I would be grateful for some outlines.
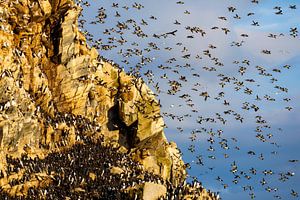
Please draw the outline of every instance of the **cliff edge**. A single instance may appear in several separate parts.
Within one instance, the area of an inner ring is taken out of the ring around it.
[[[85,159],[80,157],[80,148],[84,149],[89,148],[93,156],[103,152],[108,152],[95,160],[106,160],[102,157],[109,156],[119,158],[126,158],[131,163],[138,163],[129,170],[124,166],[113,166],[113,161],[104,167],[110,174],[120,175],[133,172],[136,166],[140,174],[139,189],[125,184],[121,189],[129,194],[128,198],[157,199],[148,191],[156,190],[161,191],[161,196],[167,197],[171,188],[183,187],[186,176],[185,166],[175,143],[168,143],[163,131],[164,125],[163,119],[160,114],[160,105],[153,93],[141,79],[137,79],[128,75],[114,63],[101,57],[95,49],[88,47],[84,36],[78,29],[78,19],[81,9],[71,0],[1,0],[0,5],[0,145],[0,191],[11,197],[24,197],[32,195],[30,188],[46,188],[67,174],[47,169],[47,162],[53,161],[53,156],[63,160],[62,165],[72,165]],[[206,191],[202,186],[198,196],[199,199],[217,199],[214,194]],[[199,189],[199,185],[184,186],[190,195]],[[98,173],[84,172],[93,181],[97,180]],[[79,193],[89,190],[82,185],[71,190]],[[146,181],[144,176],[149,173],[149,177],[158,177],[156,182]],[[48,197],[49,193],[45,193],[37,195]],[[101,146],[93,151],[93,146]],[[90,157],[88,151],[83,155]],[[81,164],[83,168],[86,163]],[[61,175],[56,177],[57,173]]]

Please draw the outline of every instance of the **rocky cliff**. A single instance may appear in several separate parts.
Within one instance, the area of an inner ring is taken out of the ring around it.
[[[50,191],[40,194],[38,188],[46,188],[64,178],[67,173],[54,170],[50,170],[48,166],[57,164],[55,169],[60,166],[67,165],[69,160],[69,167],[89,157],[89,150],[85,152],[88,147],[93,157],[102,152],[108,152],[95,159],[103,162],[95,164],[95,168],[103,167],[103,173],[96,170],[83,173],[82,177],[87,174],[91,181],[97,181],[100,172],[102,177],[107,172],[122,177],[122,174],[140,174],[138,187],[129,186],[124,183],[122,189],[129,199],[135,197],[146,199],[154,199],[172,193],[179,187],[186,191],[182,198],[193,198],[197,192],[199,199],[215,199],[214,194],[208,192],[197,184],[187,186],[184,182],[186,175],[185,167],[175,143],[168,143],[163,131],[164,123],[160,113],[160,105],[152,92],[142,80],[129,76],[117,65],[101,57],[95,49],[88,47],[84,35],[78,30],[77,19],[82,9],[71,0],[1,0],[0,5],[0,157],[0,188],[4,195],[23,198],[28,195],[49,197]],[[128,167],[123,166],[115,160],[104,162],[106,156],[123,158],[129,162]],[[81,181],[78,187],[71,188],[72,191],[90,194],[87,189]],[[153,189],[161,192],[159,196],[150,198]],[[86,166],[91,160],[81,163],[81,168]],[[153,181],[145,180],[145,175],[152,177]],[[100,146],[96,150],[92,153],[93,146]],[[60,164],[52,160],[63,160]],[[85,154],[80,154],[79,146]],[[58,189],[61,183],[55,185]],[[131,167],[131,163],[138,163]],[[118,181],[120,188],[122,181]],[[68,181],[72,180],[70,174]],[[72,160],[70,155],[74,155]],[[140,170],[135,171],[135,167]]]

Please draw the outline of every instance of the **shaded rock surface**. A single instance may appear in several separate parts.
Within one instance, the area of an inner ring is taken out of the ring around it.
[[[75,160],[68,157],[67,149],[77,149],[79,144],[84,148],[90,148],[82,138],[88,137],[92,140],[100,140],[99,148],[109,146],[133,162],[142,166],[144,171],[140,174],[149,173],[160,178],[165,186],[168,182],[175,188],[183,184],[186,176],[185,167],[175,143],[168,143],[163,131],[164,123],[160,113],[160,106],[151,90],[144,84],[143,80],[129,76],[116,65],[99,56],[98,52],[93,48],[89,48],[82,33],[78,29],[78,16],[81,10],[72,0],[8,0],[0,2],[0,141],[0,164],[1,176],[0,183],[1,191],[12,196],[33,195],[44,195],[36,193],[46,192],[38,188],[47,188],[46,197],[53,190],[53,196],[60,186],[67,183],[65,173],[58,171],[51,172],[45,163],[40,165],[34,162],[46,163],[51,158],[56,162],[51,156],[67,156],[70,162],[78,164]],[[90,189],[78,184],[69,188],[72,193],[84,193],[83,196],[90,194],[85,191],[97,191],[97,188]],[[79,177],[88,176],[92,181],[98,180],[99,174],[92,171]],[[102,166],[105,159],[99,155],[97,165]],[[27,165],[19,160],[25,156],[30,161]],[[55,176],[61,176],[62,183],[57,184]],[[72,177],[77,177],[79,172],[75,171]],[[119,176],[124,173],[120,171],[114,175]],[[57,161],[59,166],[65,164]],[[78,167],[86,166],[85,162]],[[214,198],[208,193],[208,198]],[[32,193],[28,191],[37,191]]]

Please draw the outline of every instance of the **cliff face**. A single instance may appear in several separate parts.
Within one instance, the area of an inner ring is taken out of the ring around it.
[[[137,79],[129,76],[116,65],[102,58],[95,49],[88,47],[82,33],[78,30],[77,21],[80,10],[72,0],[7,0],[0,2],[0,132],[0,168],[3,172],[3,176],[0,180],[0,186],[7,192],[13,194],[17,193],[8,181],[15,174],[6,173],[8,166],[6,157],[18,158],[25,154],[33,158],[37,156],[41,159],[45,158],[49,153],[64,151],[77,143],[82,143],[81,138],[88,137],[93,139],[104,138],[102,145],[109,145],[128,155],[134,160],[142,164],[145,170],[159,176],[177,186],[184,181],[186,174],[184,164],[175,143],[168,143],[163,132],[164,123],[160,113],[160,106],[152,92],[141,79]]]

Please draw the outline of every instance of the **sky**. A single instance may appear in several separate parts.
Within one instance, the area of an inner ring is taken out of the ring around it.
[[[175,141],[182,152],[184,161],[191,164],[188,181],[195,177],[203,183],[204,187],[216,192],[225,200],[250,199],[252,193],[259,199],[299,199],[291,194],[292,190],[300,193],[300,162],[289,162],[289,160],[300,160],[299,154],[300,150],[300,109],[297,103],[300,98],[300,78],[300,36],[291,36],[290,28],[299,28],[300,14],[300,2],[295,0],[278,1],[274,0],[260,0],[257,5],[249,0],[221,0],[199,1],[184,0],[181,5],[172,0],[106,1],[89,1],[90,6],[83,5],[83,19],[87,21],[81,29],[93,35],[88,43],[93,46],[97,40],[104,45],[117,45],[110,50],[99,49],[99,54],[117,63],[129,73],[134,73],[138,66],[140,75],[156,94],[162,105],[161,111],[167,126],[165,132],[168,140]],[[127,23],[128,29],[122,35],[109,30],[110,35],[104,33],[106,29],[113,28],[118,31],[116,24],[125,22],[132,18],[148,37],[141,38],[133,34],[134,28],[133,23]],[[105,23],[89,23],[97,20],[98,11],[101,7],[105,8]],[[175,81],[181,85],[175,94],[167,94],[172,89],[169,81]],[[200,33],[192,33],[186,30],[186,26],[197,27],[205,33],[203,37]],[[229,77],[231,81],[220,87],[222,77]],[[262,76],[258,70],[261,66],[269,76]],[[132,7],[135,2],[144,6],[140,10]],[[276,6],[281,7],[283,15],[276,15]],[[206,92],[211,96],[206,100],[200,95]],[[122,45],[115,41],[124,38],[127,42]],[[236,174],[230,172],[234,165],[238,166]],[[247,87],[252,90],[252,94],[243,93]],[[166,38],[162,35],[176,30],[175,35],[168,34]],[[258,115],[265,123],[257,124]],[[234,12],[229,12],[228,7],[237,8]],[[250,172],[251,167],[256,170],[256,175]],[[296,5],[297,10],[289,8],[290,5]],[[153,37],[153,34],[161,35],[160,39]],[[221,28],[230,30],[226,35]],[[142,55],[129,53],[142,51]],[[113,2],[118,3],[118,8],[112,6]],[[258,125],[268,126],[257,130]],[[273,175],[263,174],[272,170]],[[257,111],[250,107],[254,105],[258,107]],[[220,120],[219,116],[226,120],[225,124]],[[208,49],[211,57],[204,54]],[[257,134],[261,134],[264,138],[260,140]],[[258,22],[259,26],[253,26],[253,22]],[[271,32],[276,38],[268,37]],[[179,97],[183,95],[189,96],[185,99]],[[199,157],[204,164],[198,164]],[[223,91],[224,97],[217,96]],[[261,185],[263,179],[268,183]],[[206,122],[203,118],[213,119]],[[173,24],[177,20],[181,25]],[[236,88],[242,81],[242,87]],[[230,104],[224,106],[224,100]],[[223,114],[230,109],[230,114]],[[269,54],[262,53],[265,49]],[[187,59],[181,56],[189,55]],[[121,7],[128,6],[128,10]],[[249,109],[242,109],[243,105]],[[116,17],[116,12],[121,16]],[[242,68],[246,73],[241,73]],[[242,116],[243,122],[239,120]]]

